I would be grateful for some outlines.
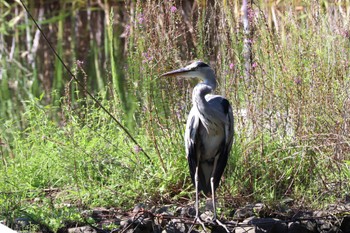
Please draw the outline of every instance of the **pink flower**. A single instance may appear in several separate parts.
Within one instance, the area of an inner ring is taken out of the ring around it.
[[[230,63],[229,68],[232,70],[234,68],[234,64],[232,63]]]
[[[139,24],[142,24],[145,20],[144,16],[142,15],[144,14],[139,14],[138,16],[138,20]]]
[[[302,83],[302,79],[299,77],[298,77],[294,79],[294,83],[297,85],[300,85]]]
[[[257,63],[255,61],[252,65],[252,68],[256,68],[257,67]]]
[[[142,150],[142,148],[137,145],[135,145],[134,148],[134,153],[140,153]]]
[[[172,6],[170,9],[171,12],[173,13],[177,11],[177,10],[176,6]]]
[[[141,62],[144,63],[148,62],[152,60],[153,60],[153,56],[152,56],[147,52],[143,52],[142,55],[144,58],[145,59]]]

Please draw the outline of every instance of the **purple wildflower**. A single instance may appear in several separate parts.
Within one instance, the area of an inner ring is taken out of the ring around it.
[[[84,63],[84,61],[78,60],[76,62],[78,67],[81,69]]]
[[[294,82],[296,85],[300,85],[302,82],[301,78],[299,77],[298,77],[294,79]]]
[[[232,63],[230,63],[229,68],[232,70],[234,68],[234,64]]]
[[[171,13],[173,13],[177,11],[177,10],[176,6],[172,6],[170,9]]]
[[[252,64],[252,68],[256,68],[257,66],[257,62],[255,62]]]
[[[135,145],[134,148],[134,152],[136,153],[140,153],[142,150],[142,148],[137,145]]]
[[[144,14],[139,14],[138,16],[138,20],[139,24],[143,24],[145,20],[144,16],[142,15]]]
[[[350,32],[346,30],[342,30],[340,34],[345,38],[348,39],[350,39]]]
[[[142,63],[145,63],[149,61],[153,60],[153,56],[152,56],[147,52],[143,52],[142,55],[144,57],[144,61],[143,59]]]

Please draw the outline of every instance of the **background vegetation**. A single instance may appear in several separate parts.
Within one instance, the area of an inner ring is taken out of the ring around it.
[[[218,196],[223,214],[248,202],[260,201],[272,205],[286,198],[293,198],[295,207],[318,208],[342,200],[349,194],[350,138],[349,60],[350,56],[350,1],[256,1],[249,3],[248,14],[250,30],[243,30],[241,4],[239,0],[155,1],[25,1],[30,10],[57,51],[85,88],[79,87],[55,56],[19,2],[2,0],[0,10],[0,216],[10,226],[17,217],[28,216],[56,231],[68,220],[80,221],[82,210],[100,206],[120,208],[126,211],[140,201],[152,205],[166,203],[191,204],[194,194],[184,154],[183,139],[185,120],[191,106],[191,91],[195,83],[178,79],[162,79],[158,76],[166,71],[188,64],[191,60],[200,59],[209,63],[216,70],[219,86],[217,92],[226,96],[233,106],[235,119],[235,142]],[[111,119],[89,96],[86,90],[92,93],[113,116],[127,129],[128,133]],[[246,54],[246,45],[251,45],[251,54]]]

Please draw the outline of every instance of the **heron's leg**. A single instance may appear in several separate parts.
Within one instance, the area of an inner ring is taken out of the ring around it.
[[[195,176],[195,183],[196,199],[195,205],[196,213],[196,219],[199,219],[199,194],[198,189],[199,191],[198,186],[199,181],[198,174],[198,166],[196,167]]]
[[[214,175],[216,170],[217,162],[218,158],[215,158],[214,163],[213,170],[210,181],[211,183],[211,190],[212,196],[213,208],[214,214],[213,212],[213,217],[212,221],[217,223],[219,225],[223,227],[228,233],[230,232],[224,224],[220,222],[217,218],[216,205],[215,193],[214,180]]]
[[[201,220],[199,216],[199,196],[198,181],[199,183],[198,174],[198,166],[196,166],[195,177],[195,182],[196,196],[196,200],[195,204],[196,214],[194,221],[188,232],[190,233],[192,230],[196,222],[200,223],[203,228],[204,232],[206,232],[206,228],[204,224]]]
[[[226,231],[226,232],[230,233],[230,232],[226,226],[217,219],[216,206],[215,194],[214,185],[214,177],[211,177],[211,185],[212,197],[214,213],[213,214],[213,219],[212,221],[217,223],[219,225],[223,227]]]
[[[210,183],[211,181],[211,191],[212,195],[213,209],[213,221],[216,221],[217,217],[216,210],[216,205],[215,194],[214,179],[214,175],[216,170],[218,158],[218,156],[216,156],[214,160],[213,170],[211,176]]]
[[[217,219],[216,206],[215,194],[214,185],[214,177],[211,177],[211,188],[212,198],[213,212],[214,210],[213,217],[213,221],[215,221]]]

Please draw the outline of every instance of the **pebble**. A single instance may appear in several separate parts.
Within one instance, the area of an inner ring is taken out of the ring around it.
[[[84,227],[80,227],[72,228],[68,229],[68,233],[97,233],[97,231],[89,226],[82,226]]]

